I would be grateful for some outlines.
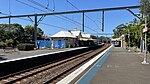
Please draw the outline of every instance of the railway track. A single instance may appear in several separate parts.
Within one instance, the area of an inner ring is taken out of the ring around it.
[[[10,75],[0,79],[0,84],[36,84],[51,83],[55,83],[57,82],[73,71],[77,68],[79,67],[86,62],[91,59],[95,56],[100,52],[107,48],[110,45],[104,45],[103,47],[96,50],[91,50],[87,52],[71,57],[67,59],[61,60],[55,63],[51,63],[46,65],[40,66],[40,67],[29,70],[14,74]]]

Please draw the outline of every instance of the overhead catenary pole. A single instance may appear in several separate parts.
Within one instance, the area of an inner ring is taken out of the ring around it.
[[[104,32],[104,11],[102,11],[102,32]]]
[[[37,25],[38,27],[37,20],[37,15],[35,15],[35,19],[34,23],[35,21],[34,26],[34,36],[35,48],[36,48],[37,35]]]
[[[82,30],[84,33],[84,13],[83,11],[82,20]]]
[[[9,17],[9,26],[8,24],[9,28],[8,26],[8,31],[11,32],[11,17]]]

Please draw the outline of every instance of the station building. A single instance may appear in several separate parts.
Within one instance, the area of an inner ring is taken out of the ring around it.
[[[90,34],[85,34],[80,31],[76,30],[78,29],[76,28],[75,27],[73,31],[70,30],[66,31],[61,31],[55,34],[50,37],[51,39],[51,44],[52,42],[51,46],[52,50],[54,48],[68,48],[82,46],[86,46],[94,44],[92,37]]]

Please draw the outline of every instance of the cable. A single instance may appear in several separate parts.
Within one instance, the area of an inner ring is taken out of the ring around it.
[[[46,7],[39,3],[33,0],[27,0],[34,4],[43,8],[47,8]],[[73,21],[73,24],[75,22],[80,25],[82,25],[82,24],[67,17],[63,15],[59,15],[67,19],[68,20]],[[93,31],[98,32],[89,27],[85,26],[84,27],[91,29]],[[46,9],[52,12],[55,12],[53,11],[52,10],[48,8]],[[57,15],[56,17],[58,17]],[[60,17],[59,16],[59,18],[60,18]],[[61,17],[61,19],[62,19],[62,18]]]
[[[55,1],[53,0],[53,9],[55,12]]]
[[[9,15],[11,15],[11,9],[10,0],[9,1]]]
[[[56,17],[64,20],[67,21],[69,20],[69,21],[73,21],[73,24],[74,22],[77,22],[72,20],[73,20],[63,15],[59,15],[62,16],[63,18],[60,17],[59,16],[56,16],[54,15]],[[31,0],[27,0],[30,1],[31,3],[35,4],[35,5],[40,6],[40,7],[45,8],[45,6],[42,5],[43,5],[33,0],[32,0],[32,3]],[[54,12],[54,11],[52,11],[51,9],[47,8],[47,10],[51,11],[51,12]],[[65,20],[64,18],[66,18]],[[66,19],[68,19],[66,20]],[[35,3],[34,2],[35,2]],[[37,3],[38,3],[38,4]],[[40,4],[40,5],[39,4]],[[79,22],[78,22],[79,23]],[[81,25],[81,24],[80,25]]]
[[[67,30],[67,29],[59,26],[53,25],[46,23],[41,23],[41,24],[53,27],[61,29]],[[33,22],[31,20],[19,17],[19,19],[23,19],[22,20]],[[8,15],[10,14],[0,13],[3,15]]]
[[[47,9],[49,6],[49,0],[47,0]]]
[[[55,11],[51,9],[50,9],[47,7],[46,7],[39,3],[33,0],[27,0],[37,5],[42,7],[51,11]]]
[[[74,5],[68,0],[66,0],[68,3],[76,9],[80,11],[81,10]],[[94,22],[95,25],[99,28],[99,27],[95,21],[91,18],[85,14],[84,14],[87,18]]]
[[[67,22],[69,20],[69,21],[73,21],[70,18],[66,17],[65,16],[61,15],[62,17],[64,17],[64,18],[61,18],[61,17],[54,15],[55,17],[62,19],[66,21],[67,18]],[[41,4],[37,2],[36,3],[33,3],[33,0],[32,1],[31,3],[35,4],[35,5],[40,6],[43,8],[43,7],[46,8],[46,7]],[[51,12],[55,12],[50,9],[48,7],[47,10],[51,11]],[[42,10],[42,12],[47,12]],[[31,0],[28,0],[28,1],[31,1]],[[64,18],[66,18],[65,20]],[[39,9],[36,9],[39,10]],[[35,2],[35,1],[34,1]],[[37,3],[38,3],[38,4]],[[40,5],[39,4],[40,4]],[[40,9],[41,10],[41,9]]]
[[[36,9],[42,11],[42,12],[47,12],[38,8],[30,5],[18,0],[15,0],[23,4]],[[73,23],[76,22],[77,24],[82,25],[81,23],[78,22],[70,19],[70,18],[66,17],[65,16],[61,15],[63,17],[66,18],[66,19],[63,19],[63,20],[66,20],[67,19],[67,20],[73,21]],[[37,4],[37,2],[33,4],[39,5],[39,6],[41,6],[45,8],[44,6],[39,3]],[[92,29],[92,28],[89,28],[89,27],[85,26],[87,28],[91,29],[92,31],[98,32]],[[54,12],[51,10],[48,7],[47,10],[51,11],[51,12]],[[62,18],[59,17],[57,16],[56,17],[58,17],[58,18],[62,19]],[[30,0],[31,1],[31,0]],[[32,0],[33,1],[33,0]],[[35,1],[34,1],[35,2]],[[33,3],[33,2],[32,3]]]
[[[30,5],[18,0],[15,0],[18,2],[28,6],[41,11],[43,12],[47,12],[36,7]]]
[[[59,26],[58,26],[45,23],[41,22],[41,24],[53,27],[66,30],[67,29]]]

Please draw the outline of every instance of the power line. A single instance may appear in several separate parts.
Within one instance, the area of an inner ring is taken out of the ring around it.
[[[51,10],[52,9],[47,8],[41,4],[33,0],[27,0],[34,4],[41,7],[46,9],[52,12],[55,12]],[[67,19],[68,20],[73,21],[73,24],[75,22],[80,25],[82,25],[82,24],[67,17],[63,15],[59,15]],[[87,28],[91,29],[93,31],[98,32],[89,27],[85,26]],[[57,15],[57,17],[58,17],[58,16]],[[60,18],[60,17],[59,16],[59,18]]]
[[[11,9],[10,0],[9,1],[9,15],[11,15]]]
[[[61,29],[67,30],[67,29],[62,27],[50,24],[46,23],[42,23],[44,22],[40,23],[47,26],[49,26]],[[28,19],[19,17],[19,19],[27,21],[34,22]],[[8,15],[10,14],[2,13],[0,14],[4,15]]]
[[[54,15],[56,17],[60,19],[67,21],[69,20],[69,21],[73,21],[72,23],[76,22],[76,21],[74,21],[69,18],[65,16],[61,15],[60,16],[64,17],[64,18],[61,18],[61,17],[57,16]],[[33,2],[33,0],[32,1],[31,3],[35,4],[34,4],[46,8],[45,6],[42,5],[43,5],[35,1]],[[47,8],[47,10],[51,11],[51,12],[54,12],[54,11],[52,11],[51,9]],[[28,0],[28,1],[31,1],[31,0]],[[46,11],[43,11],[43,12],[46,12]],[[39,10],[38,8],[37,10]],[[66,18],[66,19],[63,19]],[[66,19],[68,19],[66,20]],[[77,22],[79,24],[78,22]],[[35,2],[35,3],[34,3]],[[37,3],[38,3],[38,4]],[[40,4],[40,5],[39,5]],[[31,7],[31,6],[30,6]],[[41,10],[41,9],[40,9]],[[81,24],[80,25],[81,25]]]
[[[27,0],[39,6],[49,10],[51,11],[55,11],[51,9],[50,9],[47,7],[46,7],[39,3],[33,0]]]
[[[53,9],[55,12],[55,0],[53,0]]]
[[[47,0],[47,7],[49,7],[49,0]]]
[[[78,8],[68,0],[66,0],[68,3],[76,9],[80,11],[80,9]],[[99,27],[95,21],[91,18],[85,14],[84,14],[87,18],[94,22],[95,25],[99,28]]]
[[[43,12],[47,12],[36,7],[30,5],[21,1],[17,0],[15,1],[19,1],[18,2],[25,5],[36,9]],[[59,18],[61,17],[55,16]],[[66,19],[60,18],[64,20]]]
[[[45,23],[41,22],[41,24],[53,27],[66,30],[67,29],[59,26],[58,26]]]
[[[47,12],[45,11],[40,9],[31,5],[25,3],[19,0],[15,0],[18,2],[25,5],[33,8],[39,10],[43,12]]]

